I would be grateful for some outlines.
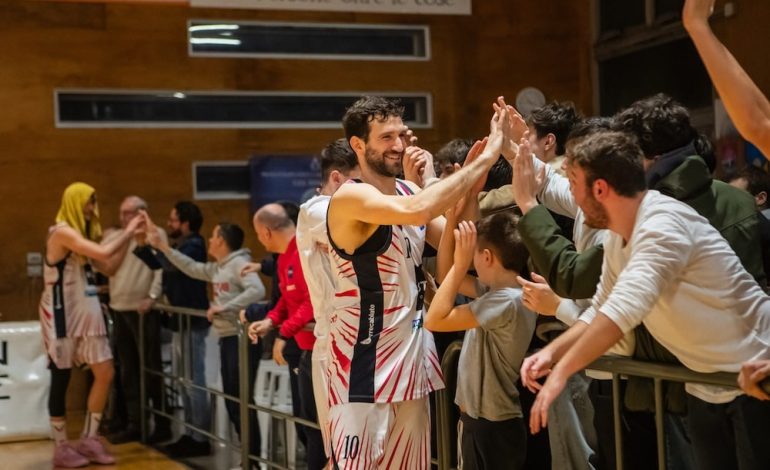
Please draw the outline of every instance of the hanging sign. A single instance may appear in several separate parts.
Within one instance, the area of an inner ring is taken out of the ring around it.
[[[455,15],[471,15],[471,0],[190,0],[190,5],[194,7],[225,8],[283,10],[332,11],[368,13]]]

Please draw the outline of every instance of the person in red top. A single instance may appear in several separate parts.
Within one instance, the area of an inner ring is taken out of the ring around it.
[[[277,325],[279,336],[274,343],[273,356],[278,364],[284,365],[283,349],[287,339],[294,338],[302,352],[299,365],[299,396],[300,406],[300,417],[317,423],[317,416],[312,383],[312,367],[311,358],[315,337],[308,323],[313,322],[313,310],[308,289],[303,274],[295,237],[296,227],[282,205],[273,203],[261,207],[254,215],[253,223],[258,239],[267,251],[279,254],[277,261],[277,271],[281,296],[275,307],[269,312],[264,320],[253,322],[249,327],[249,335],[254,342]],[[322,470],[328,461],[324,448],[320,430],[305,427],[307,464],[309,470]]]

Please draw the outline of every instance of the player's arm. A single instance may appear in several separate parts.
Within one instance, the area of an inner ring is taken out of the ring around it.
[[[68,250],[91,259],[100,271],[107,275],[113,274],[106,269],[102,271],[108,264],[112,264],[113,259],[125,254],[126,248],[134,233],[137,224],[129,224],[129,226],[118,235],[108,242],[104,244],[99,244],[85,238],[78,232],[70,227],[62,227],[55,231],[52,237],[52,242],[59,244]]]
[[[686,0],[683,12],[683,23],[693,41],[717,91],[722,100],[729,115],[742,136],[757,146],[766,157],[770,158],[770,102],[731,53],[718,39],[708,24],[708,19],[714,4],[714,0]]]
[[[494,150],[490,148],[483,153],[478,160],[445,179],[434,184],[419,193],[408,196],[398,196],[384,195],[373,186],[366,184],[352,184],[341,187],[335,195],[329,210],[332,221],[342,216],[372,225],[424,225],[440,215],[468,191],[474,183],[486,173],[494,161],[491,156]]]
[[[470,191],[477,182],[484,177],[500,155],[503,142],[503,127],[507,122],[507,112],[503,110],[495,113],[490,123],[490,135],[482,141],[477,141],[470,150],[467,159],[468,163],[463,168],[444,179],[411,196],[397,196],[383,195],[374,187],[366,184],[346,185],[339,189],[333,198],[329,210],[330,222],[334,225],[337,220],[353,220],[372,225],[426,225],[429,221],[442,214]]]
[[[106,276],[113,276],[117,271],[127,255],[130,243],[123,243],[115,253],[104,260],[91,259],[93,265],[95,269]],[[110,243],[116,236],[116,234],[120,234],[120,231],[111,231],[109,235],[104,237],[101,244]]]

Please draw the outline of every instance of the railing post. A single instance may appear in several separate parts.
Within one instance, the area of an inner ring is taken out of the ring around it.
[[[450,423],[451,410],[453,403],[450,399],[450,391],[446,388],[436,392],[435,396],[436,404],[437,457],[438,463],[438,470],[449,470],[451,467],[451,461],[452,457],[451,452],[451,441],[452,431],[457,429],[456,423]],[[441,368],[445,381],[449,384],[456,381],[457,369],[457,363],[462,346],[462,341],[457,340],[450,344],[445,351],[441,361]]]
[[[291,460],[290,459],[288,442],[289,438],[289,426],[293,424],[284,419],[283,421],[284,427],[283,425],[284,435],[283,449],[284,457],[284,464],[286,467],[290,467]],[[295,373],[292,371],[290,371],[290,374]]]
[[[624,466],[622,439],[621,411],[620,396],[620,378],[618,373],[612,373],[612,391],[613,413],[615,437],[616,469],[619,470],[623,470]]]
[[[183,390],[187,391],[189,386],[192,382],[192,351],[194,346],[192,337],[191,318],[190,316],[185,316],[183,322],[184,326],[180,329],[182,342],[181,341],[182,381],[181,381]]]
[[[660,378],[654,378],[654,385],[655,413],[656,434],[658,465],[659,470],[666,470],[666,459],[665,436],[664,424],[663,405],[662,382]]]
[[[138,317],[139,341],[139,353],[140,371],[139,382],[140,394],[139,398],[140,402],[140,435],[142,444],[147,442],[147,416],[146,405],[147,401],[146,390],[146,379],[145,368],[146,364],[145,349],[144,313],[137,313]]]
[[[241,427],[240,433],[241,441],[241,468],[250,469],[251,465],[249,458],[250,445],[249,424],[249,392],[248,338],[245,327],[237,320],[235,320],[237,326],[238,336],[238,357],[239,362],[238,366],[239,372],[239,404]]]
[[[435,393],[436,407],[436,427],[437,437],[436,441],[437,445],[438,470],[449,470],[451,459],[448,443],[449,439],[448,435],[450,425],[446,408],[448,408],[448,392],[445,390],[439,390]]]

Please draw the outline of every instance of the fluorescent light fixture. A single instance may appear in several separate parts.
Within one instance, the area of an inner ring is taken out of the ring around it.
[[[190,26],[189,29],[190,32],[205,31],[234,30],[238,30],[240,26],[233,24],[209,24],[205,25],[200,25]]]
[[[182,99],[186,98],[186,96],[184,93],[180,92],[176,92],[171,95],[175,98]]]
[[[241,39],[209,38],[190,38],[190,44],[210,44],[231,45],[236,46],[241,45]]]

